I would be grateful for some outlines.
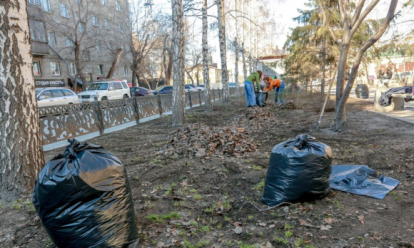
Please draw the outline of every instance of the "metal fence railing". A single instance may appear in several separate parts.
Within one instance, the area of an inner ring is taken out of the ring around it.
[[[41,134],[45,151],[62,145],[52,146],[59,142],[63,142],[71,138],[98,136],[108,131],[124,128],[128,126],[132,126],[147,120],[157,118],[165,114],[170,114],[172,110],[172,95],[153,95],[155,96],[136,97],[109,101],[105,101],[59,106],[45,107],[39,108]],[[205,104],[205,98],[202,91],[185,93],[186,107],[191,108]],[[223,98],[223,94],[222,89],[211,89],[211,101],[216,101]],[[236,96],[236,88],[229,88],[229,96]],[[240,87],[239,94],[244,94],[244,88]]]

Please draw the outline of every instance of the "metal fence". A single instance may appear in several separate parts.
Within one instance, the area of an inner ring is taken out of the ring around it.
[[[59,106],[47,107],[39,108],[40,120],[44,150],[52,149],[63,145],[66,140],[72,138],[85,137],[89,138],[98,136],[104,133],[132,126],[145,121],[159,117],[163,115],[171,114],[172,110],[172,95],[156,95],[152,96],[138,97],[109,101],[106,101]],[[185,95],[187,109],[200,106],[205,104],[204,92],[199,91],[197,92],[186,92]],[[211,100],[216,101],[223,98],[223,93],[221,89],[211,89]],[[229,88],[229,92],[230,96],[237,96],[236,88]],[[244,89],[240,86],[239,95],[244,94]]]

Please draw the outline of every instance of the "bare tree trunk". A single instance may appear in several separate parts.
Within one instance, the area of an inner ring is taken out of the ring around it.
[[[246,59],[245,56],[245,40],[244,23],[245,25],[244,19],[245,21],[244,14],[244,0],[242,0],[241,4],[242,6],[242,39],[242,43],[241,54],[242,52],[243,69],[244,79],[248,78],[247,77]]]
[[[325,76],[326,58],[326,40],[324,37],[322,47],[322,72],[321,89],[321,103],[322,103],[324,99],[325,84],[325,80],[326,74]]]
[[[387,14],[387,15],[383,22],[375,34],[360,47],[354,60],[345,90],[344,88],[344,82],[342,81],[344,74],[344,70],[348,57],[348,53],[351,39],[366,16],[378,2],[379,1],[373,1],[364,13],[367,12],[367,14],[360,17],[358,16],[354,16],[353,21],[354,26],[349,26],[349,21],[346,17],[343,25],[344,35],[343,39],[344,41],[341,49],[340,60],[338,64],[338,74],[337,83],[340,82],[342,91],[341,92],[339,100],[338,97],[338,85],[337,88],[337,97],[335,119],[335,131],[339,131],[346,128],[346,112],[345,105],[351,91],[354,82],[356,78],[361,60],[366,50],[370,47],[381,37],[388,27],[391,21],[394,17],[395,10],[399,0],[391,0]],[[364,1],[361,0],[362,6],[356,6],[362,9]],[[344,9],[340,3],[340,8]],[[341,71],[341,75],[339,75]]]
[[[192,85],[193,84],[194,86],[194,81],[193,77],[192,77],[190,72],[193,72],[191,71],[185,71],[190,79]]]
[[[208,28],[207,7],[207,0],[203,0],[202,15],[202,40],[203,72],[203,76],[205,103],[205,111],[209,112],[212,111],[211,97],[210,92],[209,70],[208,63],[208,56],[209,52],[208,43]]]
[[[239,16],[238,9],[238,0],[235,0],[235,9],[236,13],[235,22],[236,30],[235,45],[235,76],[236,92],[236,96],[239,96],[239,80],[238,82],[239,72],[238,66],[239,58],[239,53],[238,38],[239,34],[238,17]]]
[[[224,104],[229,102],[228,85],[227,69],[226,60],[227,62],[226,51],[226,44],[225,23],[224,4],[224,0],[217,0],[216,4],[217,4],[218,15],[219,31],[219,40],[220,46],[221,64],[222,76],[223,96],[223,100]]]
[[[132,85],[133,87],[137,87],[138,86],[137,77],[135,70],[132,70]]]
[[[115,72],[119,65],[120,61],[123,51],[122,49],[117,49],[116,52],[115,57],[112,64],[106,77],[109,79],[111,79],[113,76]]]
[[[172,44],[173,54],[173,77],[174,85],[173,83],[172,121],[172,125],[175,126],[183,125],[185,121],[185,102],[184,79],[184,52],[183,15],[183,11],[182,0],[171,0],[172,10],[173,34]]]
[[[20,193],[25,193],[31,191],[38,174],[44,163],[43,147],[39,124],[39,115],[36,98],[34,80],[32,72],[32,61],[26,0],[11,0],[0,3],[0,90],[1,94],[0,103],[0,181],[1,188],[0,193],[1,198],[11,197],[13,200]]]
[[[83,68],[80,47],[80,42],[77,42],[75,45],[75,50],[74,48],[75,56],[76,70],[77,70],[75,74],[76,75],[74,81],[75,79],[74,86],[76,91],[77,88],[77,76],[79,76],[81,78],[82,82],[82,91],[86,91],[86,79],[83,73]]]

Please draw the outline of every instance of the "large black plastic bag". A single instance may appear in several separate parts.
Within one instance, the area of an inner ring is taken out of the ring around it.
[[[260,92],[256,93],[256,102],[258,106],[263,107],[265,106],[264,100],[265,96],[265,93],[263,92]]]
[[[330,147],[322,143],[310,141],[316,138],[303,134],[293,139],[288,140],[277,145],[273,148],[267,173],[263,197],[262,201],[271,207],[286,202],[292,202],[312,200],[324,197],[330,193],[329,182],[329,177],[331,172],[332,156],[332,152]]]
[[[332,172],[330,178],[330,188],[351,193],[368,196],[379,199],[382,199],[392,190],[399,184],[399,181],[392,178],[387,177],[384,175],[378,175],[376,171],[372,169],[365,165],[336,165],[332,167]]]
[[[101,147],[84,142],[80,143],[75,140],[69,140],[70,144],[62,154],[50,160],[41,171],[35,184],[33,196],[33,203],[42,223],[54,243],[59,247],[71,247],[76,248],[97,247],[102,248],[111,247],[122,248],[138,246],[138,235],[131,191],[125,169],[118,158]]]

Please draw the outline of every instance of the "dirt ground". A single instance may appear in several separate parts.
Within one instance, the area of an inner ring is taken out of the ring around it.
[[[272,103],[262,109],[245,108],[244,99],[232,99],[231,104],[226,105],[215,103],[213,112],[207,114],[201,107],[186,112],[188,123],[202,123],[214,129],[222,127],[245,128],[244,137],[252,139],[257,151],[231,156],[220,154],[212,154],[209,159],[194,155],[164,155],[164,151],[171,139],[170,133],[178,129],[170,127],[171,117],[167,116],[124,130],[104,135],[89,141],[102,146],[119,157],[127,169],[131,184],[140,233],[140,247],[414,247],[414,147],[412,143],[414,132],[413,125],[368,111],[373,108],[373,104],[364,100],[350,99],[348,107],[348,129],[339,133],[330,131],[329,126],[334,114],[331,101],[322,123],[320,131],[316,130],[320,102],[319,95],[301,95],[287,95],[300,109],[278,109]],[[272,148],[279,143],[302,133],[310,134],[333,149],[333,165],[344,164],[365,164],[381,173],[400,181],[399,186],[382,200],[335,191],[325,199],[284,206],[266,211],[257,211],[266,207],[261,201],[264,181]],[[4,205],[0,208],[0,247],[27,247],[34,248],[55,247],[48,237],[28,200],[22,200]],[[266,113],[266,117],[245,118],[247,110],[250,117],[255,112]],[[46,152],[46,158],[50,159],[63,149]]]

